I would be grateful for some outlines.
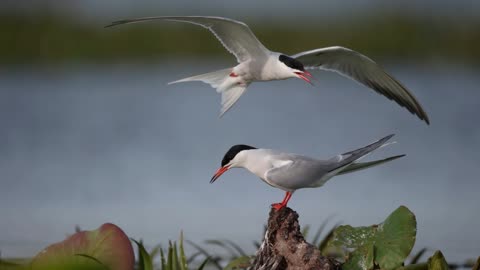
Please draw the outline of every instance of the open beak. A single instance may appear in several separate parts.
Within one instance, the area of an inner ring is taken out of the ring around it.
[[[294,72],[298,77],[309,83],[313,85],[313,83],[311,82],[310,78],[312,78],[311,72],[310,74],[308,71],[303,71],[301,72]]]
[[[224,166],[218,169],[212,178],[211,177],[210,183],[212,183],[216,181],[221,175],[229,169],[229,166],[225,165],[227,166]]]

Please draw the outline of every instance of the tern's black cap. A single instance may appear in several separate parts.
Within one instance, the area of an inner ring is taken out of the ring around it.
[[[234,159],[237,154],[242,151],[245,150],[258,149],[256,148],[248,145],[244,145],[242,144],[240,145],[235,145],[230,148],[226,153],[223,158],[221,164],[222,167],[229,163],[232,159]]]
[[[305,71],[304,66],[301,62],[295,59],[288,56],[282,54],[282,55],[279,56],[279,61],[283,62],[284,64],[293,69],[299,70],[301,71]]]

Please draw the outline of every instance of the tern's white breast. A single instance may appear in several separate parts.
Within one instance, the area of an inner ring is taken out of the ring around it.
[[[282,80],[286,79],[294,77],[293,76],[292,70],[280,61],[279,60],[279,53],[272,53],[269,57],[265,64],[262,68],[261,73],[260,71],[262,81],[278,80]]]
[[[238,73],[240,75],[246,80],[251,82],[256,81],[260,81],[281,80],[293,77],[291,69],[284,64],[278,60],[280,53],[271,53],[268,58],[251,60],[247,62],[244,62],[238,65],[234,68],[234,72]]]

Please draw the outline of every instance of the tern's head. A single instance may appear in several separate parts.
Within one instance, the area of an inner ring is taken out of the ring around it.
[[[311,81],[309,77],[313,77],[312,76],[309,72],[305,70],[304,65],[299,61],[291,57],[281,54],[279,56],[279,61],[283,63],[284,65],[290,69],[292,76],[292,77],[296,77],[301,79],[311,84]]]
[[[244,151],[249,150],[255,149],[257,148],[247,145],[234,145],[227,151],[222,160],[221,165],[221,166],[214,175],[211,180],[210,183],[212,183],[217,179],[225,172],[229,169],[235,167],[241,167],[245,160]]]

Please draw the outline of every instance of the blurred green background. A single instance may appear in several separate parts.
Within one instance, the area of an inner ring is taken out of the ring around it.
[[[362,12],[354,16],[342,15],[333,18],[298,14],[293,14],[265,19],[260,16],[251,15],[247,22],[261,41],[270,49],[290,53],[318,47],[337,45],[353,48],[376,59],[384,59],[421,62],[441,62],[464,63],[477,66],[480,62],[480,17],[445,16],[425,15],[398,9],[373,12]],[[36,64],[49,65],[81,62],[109,63],[128,60],[135,61],[156,62],[162,57],[216,56],[231,57],[221,49],[221,45],[204,30],[190,25],[153,22],[113,29],[103,29],[111,20],[124,18],[112,14],[92,20],[79,16],[67,16],[58,11],[43,8],[38,10],[11,13],[4,11],[0,13],[0,30],[4,41],[0,43],[0,61],[5,64]],[[239,14],[233,18],[245,20],[243,14]],[[166,14],[159,9],[153,15]],[[134,14],[152,15],[152,11]],[[247,1],[247,5],[255,5]]]

